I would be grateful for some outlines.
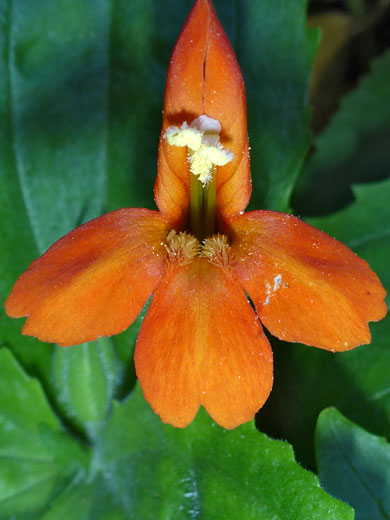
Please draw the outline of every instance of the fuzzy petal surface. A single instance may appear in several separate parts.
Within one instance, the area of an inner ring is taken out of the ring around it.
[[[369,343],[371,338],[367,322],[380,320],[386,315],[385,291],[377,277],[366,262],[361,259],[346,246],[322,232],[290,215],[269,211],[253,211],[235,218],[232,223],[232,251],[236,259],[236,272],[244,288],[255,304],[257,313],[262,322],[272,334],[283,340],[302,343],[334,351],[349,350],[359,345]]]
[[[200,115],[204,114],[219,121],[222,127],[220,138],[221,144],[235,154],[233,160],[224,166],[217,167],[217,205],[219,213],[223,216],[228,216],[244,210],[248,203],[251,192],[247,127],[245,90],[242,75],[231,46],[223,29],[209,0],[197,0],[185,24],[174,49],[167,76],[162,131],[160,141],[158,174],[155,187],[155,199],[160,210],[169,218],[172,225],[177,227],[184,226],[188,215],[190,182],[186,148],[169,145],[163,137],[168,127],[181,125],[185,121],[189,124]]]
[[[204,406],[213,419],[224,428],[232,428],[252,419],[257,411],[265,402],[272,388],[273,376],[272,353],[259,321],[248,302],[231,269],[223,269],[197,256],[191,263],[184,265],[171,265],[156,290],[138,337],[135,354],[136,371],[146,399],[163,421],[178,427],[184,427],[192,421],[200,405]]]
[[[12,317],[29,316],[23,328],[23,334],[35,336],[43,341],[54,342],[64,346],[74,345],[121,332],[134,321],[157,284],[164,265],[166,253],[162,243],[167,231],[166,223],[159,213],[150,210],[128,208],[114,211],[80,226],[59,240],[44,254],[32,263],[16,282],[5,304],[7,314]]]

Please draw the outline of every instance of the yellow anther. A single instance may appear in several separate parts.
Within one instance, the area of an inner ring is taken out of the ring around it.
[[[200,255],[200,256],[208,259],[211,263],[220,267],[226,268],[233,264],[233,257],[231,252],[231,248],[228,242],[228,238],[226,235],[218,234],[204,240]]]
[[[194,152],[198,150],[202,144],[202,139],[203,135],[202,132],[188,126],[188,125],[185,121],[180,128],[173,126],[168,128],[165,134],[165,137],[170,145],[182,147],[186,146]]]
[[[180,128],[174,126],[168,128],[164,136],[170,145],[184,147],[188,147],[188,157],[191,173],[195,175],[204,186],[210,182],[214,166],[223,166],[233,159],[233,154],[222,146],[219,141],[219,136],[221,129],[221,125],[217,120],[210,118],[206,115],[202,115],[194,120],[189,127],[185,121]]]
[[[200,242],[192,235],[185,232],[176,232],[175,230],[171,230],[166,237],[166,243],[164,246],[172,263],[176,260],[180,265],[184,265],[190,262],[195,256],[199,254],[200,248]]]

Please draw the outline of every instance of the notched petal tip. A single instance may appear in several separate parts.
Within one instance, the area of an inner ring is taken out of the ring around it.
[[[265,327],[275,336],[285,341],[298,342],[332,351],[345,351],[370,342],[371,338],[368,322],[381,320],[387,311],[384,299],[386,293],[379,280],[366,262],[341,243],[293,216],[271,211],[254,211],[235,218],[231,229],[233,237],[232,250],[236,258],[236,272],[243,286],[255,304],[257,313]]]
[[[204,406],[212,418],[223,427],[230,429],[250,420],[266,400],[272,388],[273,376],[272,352],[258,320],[236,280],[231,268],[211,263],[208,258],[196,256],[189,264],[176,264],[166,272],[156,290],[147,314],[140,329],[135,352],[135,362],[136,370],[145,398],[163,421],[178,427],[185,427],[193,420],[200,405]]]

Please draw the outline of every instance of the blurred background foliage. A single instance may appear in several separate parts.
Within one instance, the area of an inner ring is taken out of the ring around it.
[[[357,100],[344,124],[354,126],[351,130],[352,137],[338,133],[331,145],[333,157],[328,154],[325,160],[333,159],[329,165],[321,164],[321,159],[315,158],[315,150],[324,146],[320,133],[325,132],[324,140],[333,130],[333,124],[326,133],[326,128],[332,117],[343,105],[343,98],[353,92],[371,69],[374,59],[388,52],[390,44],[390,4],[388,0],[347,0],[343,1],[311,0],[309,4],[308,25],[321,28],[321,40],[310,82],[309,100],[312,110],[311,127],[317,139],[308,157],[308,162],[301,176],[293,198],[294,210],[303,215],[314,215],[325,214],[342,208],[353,200],[350,184],[362,182],[371,182],[386,178],[389,174],[388,166],[390,158],[388,143],[390,138],[388,119],[389,110],[385,95],[389,94],[386,77],[379,77],[377,85],[373,86],[369,95]],[[335,157],[348,139],[355,138],[355,150],[345,150],[345,157]]]
[[[390,328],[388,318],[372,326],[373,344],[340,355],[270,339],[275,353],[275,385],[270,398],[255,420],[260,433],[249,424],[229,433],[216,426],[202,411],[188,430],[177,430],[162,424],[145,403],[136,382],[132,355],[142,316],[123,334],[66,350],[20,335],[21,320],[10,320],[0,310],[0,520],[29,520],[183,518],[221,519],[228,508],[231,518],[260,519],[353,519],[353,509],[320,490],[316,476],[296,464],[291,447],[266,436],[290,442],[299,464],[319,474],[321,485],[333,496],[355,507],[356,519],[389,519],[388,472],[389,444],[384,439],[390,428]],[[79,224],[112,209],[129,206],[154,207],[153,191],[166,71],[174,44],[193,0],[57,0],[0,0],[0,297],[4,301],[18,275],[55,240]],[[215,0],[214,5],[236,52],[246,81],[253,187],[250,209],[263,208],[292,212],[346,243],[371,264],[389,291],[390,151],[390,0],[294,0]],[[358,492],[353,478],[338,479],[351,465],[357,468],[355,476],[368,493]]]

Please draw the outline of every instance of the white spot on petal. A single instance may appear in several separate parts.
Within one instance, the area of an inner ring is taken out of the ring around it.
[[[282,278],[281,274],[279,274],[274,278],[274,282],[273,291],[275,292],[279,289],[282,279]]]

